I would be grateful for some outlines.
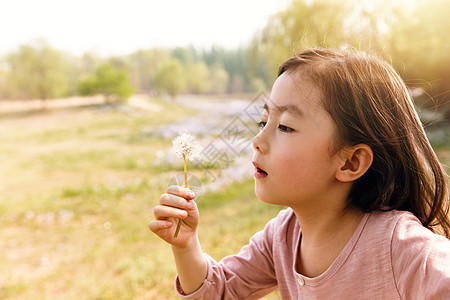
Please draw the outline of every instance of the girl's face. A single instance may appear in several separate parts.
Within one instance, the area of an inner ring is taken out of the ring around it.
[[[322,107],[320,103],[322,95],[320,91],[307,81],[300,79],[300,76],[284,73],[275,81],[269,100],[266,104],[261,123],[261,132],[253,139],[253,163],[256,169],[255,176],[255,193],[264,202],[295,207],[307,205],[318,205],[334,195],[337,181],[334,175],[342,162],[338,154],[332,155],[333,143],[335,131],[332,119]]]

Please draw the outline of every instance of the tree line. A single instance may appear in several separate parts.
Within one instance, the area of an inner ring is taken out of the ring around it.
[[[208,49],[197,49],[191,46],[171,49],[142,49],[128,55],[102,58],[89,53],[76,57],[53,48],[41,40],[20,47],[0,59],[0,97],[6,99],[47,99],[75,95],[103,94],[108,99],[119,99],[126,98],[133,93],[157,93],[175,96],[181,93],[215,94],[224,93],[257,92],[264,90],[272,84],[279,64],[296,52],[309,47],[354,48],[370,52],[383,57],[393,64],[422,104],[435,103],[448,108],[450,84],[450,41],[447,37],[447,32],[450,27],[450,19],[446,15],[450,8],[450,0],[399,0],[395,1],[325,0],[294,0],[288,8],[272,16],[262,30],[256,34],[247,46],[236,49],[227,49],[220,47],[212,47]]]
[[[167,94],[174,97],[181,93],[210,94],[253,92],[265,89],[266,85],[263,79],[251,75],[248,71],[248,62],[249,48],[229,49],[214,47],[207,49],[198,50],[193,47],[182,47],[171,49],[156,49],[138,50],[128,55],[103,58],[90,53],[77,57],[53,48],[41,39],[26,45],[21,45],[14,51],[2,58],[0,70],[0,97],[4,99],[49,99],[77,95],[88,95],[103,94],[107,99],[116,100],[125,99],[134,93],[154,93]]]

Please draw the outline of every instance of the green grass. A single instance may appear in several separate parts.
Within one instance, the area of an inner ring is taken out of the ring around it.
[[[153,133],[160,127],[192,115],[195,111],[156,99],[148,100],[161,110],[157,113],[130,112],[111,107],[97,106],[0,115],[0,158],[2,162],[0,177],[0,293],[0,299],[176,299],[173,282],[176,271],[169,246],[151,233],[146,226],[153,217],[152,208],[165,190],[174,170],[169,166],[151,165],[158,150],[165,151],[171,147],[171,142]],[[263,229],[266,222],[277,214],[281,207],[263,204],[254,196],[252,179],[235,184],[218,193],[204,192],[199,203],[201,215],[200,236],[204,250],[217,259],[238,251],[256,231]],[[280,299],[275,292],[266,299]]]

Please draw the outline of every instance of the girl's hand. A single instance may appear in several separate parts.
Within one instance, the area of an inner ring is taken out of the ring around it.
[[[196,194],[187,188],[173,185],[168,188],[166,194],[161,195],[158,205],[154,207],[153,212],[156,220],[149,222],[149,229],[161,238],[175,247],[180,248],[187,248],[193,241],[197,239],[197,231],[199,216],[197,205],[193,200]],[[175,239],[174,235],[179,219],[182,219],[182,224],[178,235]]]

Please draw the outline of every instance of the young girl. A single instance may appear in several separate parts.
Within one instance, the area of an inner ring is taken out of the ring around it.
[[[263,231],[256,233],[237,255],[227,256],[218,263],[202,252],[197,234],[199,214],[192,191],[171,185],[153,210],[156,220],[148,224],[151,230],[171,245],[178,271],[175,288],[182,297],[193,299],[258,299],[277,288],[284,299],[450,299],[450,252],[448,208],[449,200],[448,178],[429,143],[405,85],[393,68],[384,61],[357,52],[322,49],[315,49],[302,52],[283,63],[262,116],[260,133],[253,139],[256,194],[262,201],[290,207],[268,222]],[[178,217],[184,220],[178,238],[173,237]]]

